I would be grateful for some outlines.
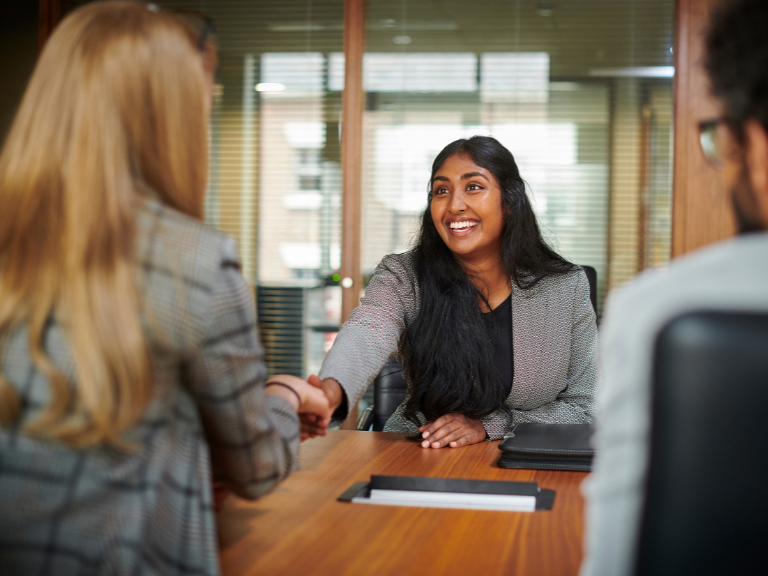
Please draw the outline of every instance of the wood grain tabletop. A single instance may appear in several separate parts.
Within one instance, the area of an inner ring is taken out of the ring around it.
[[[377,575],[506,574],[540,576],[576,576],[582,555],[583,501],[578,487],[587,474],[575,472],[497,469],[498,442],[486,442],[459,449],[422,449],[418,443],[407,441],[404,434],[350,431],[329,431],[327,436],[303,442],[301,449],[301,467],[271,493],[252,503],[231,496],[218,516],[222,568],[224,576],[273,575]],[[553,510],[529,513],[365,505],[337,502],[336,498],[354,482],[369,480],[372,474],[522,481],[537,481],[540,487],[557,491]]]

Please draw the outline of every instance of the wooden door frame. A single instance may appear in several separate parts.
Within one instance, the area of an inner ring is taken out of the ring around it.
[[[729,195],[725,189],[720,172],[708,164],[703,155],[699,144],[697,125],[699,121],[719,115],[716,101],[710,96],[707,76],[702,64],[704,53],[704,37],[713,9],[723,0],[676,0],[676,7],[674,52],[675,56],[674,105],[675,110],[674,127],[674,169],[672,231],[672,257],[676,257],[705,245],[733,236],[736,230]]]
[[[38,25],[38,53],[40,52],[56,26],[62,18],[68,5],[67,0],[39,0]]]
[[[345,82],[342,97],[341,154],[342,185],[341,262],[340,272],[342,295],[341,323],[346,322],[354,308],[358,306],[362,289],[361,262],[361,196],[362,174],[362,128],[364,104],[363,77],[363,54],[365,50],[365,0],[345,0],[344,21]],[[347,420],[342,425],[342,429],[354,429],[357,421],[357,405],[350,406]]]
[[[345,322],[354,308],[358,305],[362,282],[360,270],[361,167],[362,159],[362,126],[364,102],[364,95],[362,81],[362,65],[365,46],[365,0],[345,0],[344,25],[345,81],[342,97],[341,154],[342,184],[342,216],[341,251],[342,305],[341,321]]]

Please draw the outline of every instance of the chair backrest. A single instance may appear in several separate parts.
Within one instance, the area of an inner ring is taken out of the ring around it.
[[[373,431],[382,431],[386,422],[399,405],[404,401],[407,388],[405,380],[402,374],[402,367],[395,358],[389,358],[373,383],[374,388],[373,411]]]
[[[382,431],[386,422],[399,405],[404,401],[407,388],[405,380],[402,374],[402,367],[395,358],[391,358],[386,363],[373,382],[374,391],[373,408],[373,431]],[[597,314],[597,273],[594,267],[588,266],[581,266],[586,273],[589,285],[591,302]]]
[[[583,265],[579,267],[581,267],[584,271],[587,277],[589,286],[590,298],[593,308],[597,315],[597,272],[595,268],[587,265]]]
[[[768,314],[700,312],[681,316],[668,324],[657,339],[655,352],[652,403],[651,447],[635,574],[657,576],[686,574],[707,575],[767,573],[768,557],[763,547],[768,541],[768,414]]]

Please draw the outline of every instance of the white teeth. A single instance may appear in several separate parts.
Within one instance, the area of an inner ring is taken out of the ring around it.
[[[458,230],[469,228],[476,226],[477,222],[473,221],[464,221],[460,222],[450,222],[450,229],[460,229]]]

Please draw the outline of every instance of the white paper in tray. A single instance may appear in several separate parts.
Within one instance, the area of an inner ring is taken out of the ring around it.
[[[358,503],[403,506],[432,507],[445,508],[534,512],[536,505],[536,498],[532,496],[484,494],[396,490],[382,490],[372,489],[369,497],[354,497],[351,502]]]

